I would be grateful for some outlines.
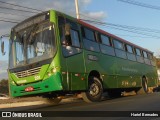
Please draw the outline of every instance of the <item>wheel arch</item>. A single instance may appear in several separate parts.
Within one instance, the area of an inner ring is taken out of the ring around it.
[[[99,71],[95,70],[91,70],[93,71],[90,71],[89,75],[88,73],[88,82],[90,79],[89,78],[92,77],[97,77],[100,81],[102,84],[103,86],[103,79]]]
[[[143,77],[146,81],[148,85],[148,77],[146,75],[142,75],[142,80],[140,81],[143,81]]]

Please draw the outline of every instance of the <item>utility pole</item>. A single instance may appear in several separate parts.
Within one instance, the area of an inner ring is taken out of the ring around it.
[[[75,0],[76,13],[77,19],[80,19],[79,11],[78,4],[78,0]]]

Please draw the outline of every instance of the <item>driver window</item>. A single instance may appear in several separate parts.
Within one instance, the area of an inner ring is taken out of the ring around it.
[[[63,51],[63,55],[66,57],[74,55],[80,53],[82,50],[79,48],[81,47],[80,42],[79,33],[78,24],[70,21],[67,18],[67,23],[61,22],[63,20],[59,20],[59,29],[61,42]],[[66,31],[67,29],[67,33]]]
[[[78,32],[78,31],[71,29],[71,45],[75,47],[80,47],[79,37]]]

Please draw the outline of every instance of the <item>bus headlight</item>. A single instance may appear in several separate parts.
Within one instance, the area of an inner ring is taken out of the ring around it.
[[[53,69],[52,67],[48,73],[49,78],[50,76],[58,71],[59,67],[54,67]]]
[[[16,85],[14,81],[12,79],[11,83],[12,85]]]
[[[52,75],[49,71],[48,74],[49,77]]]
[[[58,72],[57,71],[57,68],[53,68],[52,71],[54,73]]]

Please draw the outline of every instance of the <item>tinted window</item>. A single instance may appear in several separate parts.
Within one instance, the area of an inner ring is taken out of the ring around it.
[[[110,46],[110,41],[109,37],[102,35],[101,34],[101,38],[102,44],[104,44]]]
[[[132,46],[128,45],[126,45],[127,50],[129,53],[133,53],[133,49]]]
[[[79,37],[78,32],[79,31],[73,30],[71,28],[71,34],[72,46],[79,47],[80,47]]]
[[[136,50],[136,55],[141,56],[141,54],[140,49],[136,49],[138,48],[134,49]]]
[[[143,52],[143,56],[146,58],[148,58],[147,54],[144,50]]]
[[[100,48],[102,53],[110,55],[115,56],[114,48],[110,46],[105,46],[107,45],[100,44]]]
[[[84,28],[84,30],[85,38],[90,40],[95,41],[95,37],[94,32],[86,28]]]
[[[123,51],[123,43],[119,41],[115,40],[114,41],[114,47],[118,49],[122,49]]]
[[[125,51],[117,49],[115,49],[116,56],[122,58],[126,59],[127,58],[126,53]]]
[[[88,50],[98,52],[100,51],[99,46],[100,45],[96,42],[91,41],[87,39],[82,40],[84,41],[84,47]]]
[[[151,59],[152,61],[153,57],[153,56],[150,52],[148,55],[149,59]]]

